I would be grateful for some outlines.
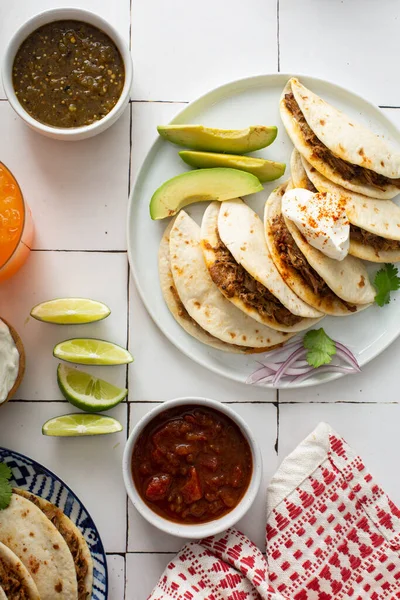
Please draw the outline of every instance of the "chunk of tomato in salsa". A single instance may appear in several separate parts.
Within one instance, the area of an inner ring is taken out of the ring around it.
[[[167,474],[158,475],[152,477],[147,484],[145,494],[147,499],[151,501],[156,501],[164,499],[170,487],[171,483],[171,476]]]
[[[195,467],[191,467],[189,471],[189,478],[185,484],[181,489],[181,493],[184,501],[186,504],[190,504],[199,500],[202,498],[201,486],[198,474]]]
[[[132,458],[132,472],[136,488],[145,502],[158,514],[168,519],[183,523],[202,523],[218,518],[229,512],[239,503],[247,489],[252,475],[252,456],[249,444],[239,428],[230,418],[216,410],[201,406],[180,406],[161,413],[146,426],[135,445]]]

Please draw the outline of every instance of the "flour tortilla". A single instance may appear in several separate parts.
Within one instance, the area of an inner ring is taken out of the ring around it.
[[[293,314],[300,316],[300,311],[316,318],[304,318],[294,325],[290,326],[278,323],[271,317],[262,315],[258,310],[248,305],[238,296],[229,297],[222,286],[218,286],[222,294],[239,309],[260,323],[279,331],[296,332],[309,328],[319,321],[323,315],[305,303],[292,292],[282,279],[273,262],[266,244],[262,223],[257,214],[241,200],[237,199],[223,206],[218,202],[211,203],[206,210],[203,217],[201,229],[202,247],[207,268],[210,269],[218,259],[215,249],[219,245],[218,232],[222,241],[238,263],[255,279],[267,288]]]
[[[47,517],[31,502],[25,498],[13,493],[10,504],[6,509],[0,511],[0,541],[8,546],[25,565],[33,579],[39,592],[40,600],[78,600],[76,573],[73,558],[64,539]]]
[[[303,165],[303,158],[296,148],[294,148],[291,155],[290,165],[291,167],[291,179],[293,188],[298,188],[307,189],[312,192],[318,191],[315,187],[312,182],[307,175],[307,174]]]
[[[161,288],[164,299],[172,315],[181,327],[190,335],[199,341],[207,345],[222,351],[234,353],[247,353],[246,348],[226,343],[212,336],[192,319],[180,300],[175,285],[172,275],[170,263],[170,255],[169,246],[170,234],[174,221],[171,221],[168,225],[162,238],[159,249],[159,275]]]
[[[84,562],[87,567],[87,574],[82,580],[78,576],[78,570],[75,562],[78,587],[78,596],[79,600],[86,600],[91,597],[93,582],[93,560],[87,543],[81,532],[71,520],[64,514],[62,510],[46,500],[24,490],[16,489],[15,493],[33,502],[43,513],[47,518],[51,520],[61,535],[63,536],[74,559],[80,562]]]
[[[377,200],[348,190],[328,180],[309,164],[304,158],[300,158],[305,176],[309,179],[318,191],[334,193],[346,198],[346,213],[351,224],[386,239],[400,241],[400,207],[391,200]],[[378,250],[370,246],[351,239],[350,248],[350,254],[362,259],[374,262],[395,262],[400,261],[400,250]]]
[[[286,226],[293,237],[296,244],[308,262],[339,298],[329,298],[316,294],[311,287],[307,285],[299,273],[285,264],[276,245],[271,226],[274,217],[281,215],[281,199],[287,188],[287,183],[272,192],[265,206],[264,223],[267,243],[274,261],[282,276],[295,293],[301,297],[304,301],[324,312],[333,316],[344,316],[353,314],[340,299],[357,306],[357,310],[361,310],[367,307],[374,300],[375,292],[369,281],[367,271],[361,262],[350,256],[339,262],[329,258],[308,244],[293,223],[285,219]]]
[[[330,105],[315,94],[300,84],[297,79],[291,78],[284,89],[280,101],[280,114],[286,130],[296,148],[319,172],[332,181],[348,189],[374,198],[389,199],[397,195],[400,191],[394,184],[388,183],[379,188],[363,182],[345,180],[339,173],[335,171],[322,159],[314,155],[312,146],[308,144],[299,125],[285,104],[285,95],[292,92],[308,124],[320,141],[336,156],[350,163],[358,165],[390,178],[400,178],[400,153],[392,148],[387,142]]]
[[[30,600],[41,600],[36,585],[28,571],[21,561],[7,546],[0,542],[0,600],[19,600],[20,594],[13,594],[8,590],[9,584],[7,584],[8,578],[16,579],[20,584],[21,588],[25,593],[26,597]],[[7,595],[5,590],[9,591]]]
[[[183,305],[189,314],[201,327],[215,337],[229,344],[233,342],[237,345],[254,348],[259,350],[270,349],[287,341],[292,335],[273,330],[263,325],[246,315],[225,298],[213,282],[206,267],[200,242],[200,228],[189,216],[185,211],[181,211],[175,221],[170,233],[170,251],[171,269],[175,286]]]

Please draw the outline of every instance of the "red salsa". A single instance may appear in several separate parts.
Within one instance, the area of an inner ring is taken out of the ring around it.
[[[132,457],[132,472],[135,485],[143,501],[155,512],[168,520],[188,524],[204,523],[221,517],[236,507],[248,488],[253,470],[251,449],[247,440],[237,425],[227,415],[208,407],[187,405],[172,408],[158,415],[144,428],[135,445]]]

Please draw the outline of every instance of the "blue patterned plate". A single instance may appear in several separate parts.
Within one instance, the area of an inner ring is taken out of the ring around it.
[[[105,551],[97,529],[91,517],[81,502],[69,487],[53,473],[35,461],[15,451],[0,447],[0,462],[4,462],[11,468],[13,475],[11,485],[24,489],[45,499],[59,507],[75,524],[81,531],[90,549],[94,564],[93,575],[93,590],[91,600],[107,600],[108,594],[108,577]]]

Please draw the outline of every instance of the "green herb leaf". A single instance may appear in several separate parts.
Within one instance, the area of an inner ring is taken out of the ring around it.
[[[336,347],[334,342],[325,332],[323,328],[316,330],[312,330],[306,333],[303,339],[303,344],[305,349],[309,350],[306,355],[306,359],[309,365],[315,368],[317,368],[325,364],[329,364],[332,360],[332,356],[336,354]]]
[[[9,466],[3,463],[0,463],[0,511],[8,507],[10,503],[12,494],[12,488],[10,482],[9,484],[9,480],[13,474]]]
[[[390,302],[390,292],[398,290],[400,287],[400,278],[398,275],[398,269],[392,264],[385,264],[383,268],[378,271],[374,280],[374,284],[377,290],[377,293],[375,297],[375,303],[382,307]]]

